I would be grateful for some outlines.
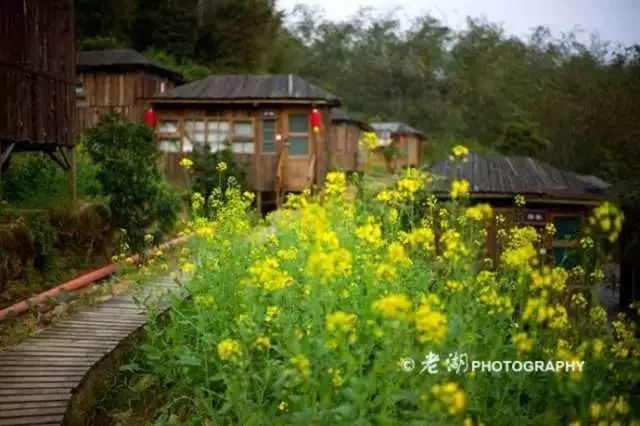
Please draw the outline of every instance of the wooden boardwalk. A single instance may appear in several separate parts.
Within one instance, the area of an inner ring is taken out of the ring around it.
[[[74,314],[70,318],[57,322],[52,326],[39,332],[24,342],[0,354],[0,426],[27,425],[61,425],[65,419],[72,397],[80,390],[92,368],[109,357],[123,341],[141,329],[147,323],[147,316],[144,310],[138,306],[129,294],[115,297],[96,307],[91,307]],[[169,308],[168,293],[180,291],[180,287],[170,277],[162,277],[145,286],[144,294],[162,298],[161,311]]]

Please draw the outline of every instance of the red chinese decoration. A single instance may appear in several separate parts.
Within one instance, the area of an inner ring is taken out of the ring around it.
[[[321,114],[319,110],[314,108],[311,113],[310,116],[310,122],[312,130],[315,133],[319,133],[321,128],[322,118]]]
[[[144,117],[144,121],[146,125],[152,128],[155,128],[157,121],[157,117],[155,111],[151,108],[149,108],[149,109],[145,111]]]

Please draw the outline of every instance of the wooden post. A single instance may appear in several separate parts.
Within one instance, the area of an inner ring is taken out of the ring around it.
[[[67,154],[67,158],[69,165],[67,172],[67,178],[68,190],[70,198],[72,203],[75,204],[77,200],[77,193],[76,170],[76,162],[75,151],[73,147],[68,149]]]
[[[263,191],[259,190],[257,191],[256,192],[256,208],[261,215],[263,213],[262,208],[262,192]]]

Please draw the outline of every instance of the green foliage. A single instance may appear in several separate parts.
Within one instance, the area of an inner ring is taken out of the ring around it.
[[[139,250],[145,246],[144,238],[147,233],[155,234],[156,238],[172,230],[177,217],[177,203],[176,198],[158,172],[156,164],[159,154],[152,130],[146,126],[124,123],[117,115],[102,116],[100,123],[86,132],[86,143],[90,156],[99,168],[97,177],[102,186],[102,193],[108,197],[114,225],[125,230],[129,238],[132,249]]]
[[[114,37],[110,37],[96,36],[97,37],[88,38],[81,41],[79,47],[80,51],[97,51],[102,50],[115,49],[124,47],[124,43],[118,40]]]
[[[29,208],[57,208],[68,206],[70,202],[66,173],[52,160],[47,155],[40,153],[16,153],[11,156],[9,169],[0,182],[2,186],[2,197],[14,207]],[[77,193],[80,198],[95,199],[99,192],[100,185],[96,177],[97,169],[91,161],[84,145],[80,144],[75,148],[76,166]]]
[[[241,165],[237,162],[231,149],[227,146],[223,150],[213,153],[206,144],[203,150],[194,150],[192,157],[194,178],[192,188],[193,192],[199,193],[208,200],[215,188],[224,193],[228,189],[230,176],[242,188],[246,188],[247,171],[245,167]]]
[[[151,49],[145,52],[146,56],[178,72],[180,72],[187,81],[193,81],[205,78],[214,73],[214,70],[206,66],[194,62],[188,59],[178,59],[173,55],[162,50],[155,49]]]
[[[505,124],[501,138],[498,143],[497,149],[501,152],[508,155],[517,155],[532,156],[543,155],[551,146],[550,141],[539,134],[539,125],[527,122],[519,121]]]

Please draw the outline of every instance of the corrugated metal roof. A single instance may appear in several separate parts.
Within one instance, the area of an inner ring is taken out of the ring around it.
[[[472,193],[507,194],[533,194],[561,198],[590,199],[599,199],[603,198],[608,185],[603,181],[594,177],[585,177],[572,172],[558,169],[550,165],[529,157],[513,156],[496,156],[486,157],[470,154],[466,163],[459,164],[449,160],[438,162],[431,169],[432,174],[443,177],[443,180],[437,180],[434,184],[436,192],[449,192],[451,179],[467,179],[471,184]]]
[[[320,102],[326,102],[332,105],[340,105],[339,100],[333,95],[319,88],[296,75],[215,75],[168,91],[155,98],[159,100],[209,100],[213,101],[228,100],[290,100]]]
[[[379,136],[384,133],[398,134],[403,135],[413,135],[422,137],[424,136],[422,132],[404,123],[398,122],[375,122],[377,123],[370,123],[374,130]]]
[[[77,70],[81,71],[104,68],[138,68],[151,70],[161,75],[167,76],[178,82],[184,81],[181,74],[163,65],[148,59],[141,53],[131,49],[109,49],[111,50],[91,51],[82,51],[77,53]]]

